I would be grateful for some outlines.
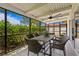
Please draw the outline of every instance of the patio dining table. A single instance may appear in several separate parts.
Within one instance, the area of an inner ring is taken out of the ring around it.
[[[49,49],[50,47],[49,54],[47,55],[51,56],[52,54],[51,45],[51,41],[50,43],[51,39],[55,36],[51,35],[48,35],[50,36],[46,37],[43,35],[36,37],[30,39],[32,40],[36,40],[42,42],[43,42],[44,46],[45,49],[45,45],[48,41],[49,43]],[[45,52],[44,55],[46,54]]]

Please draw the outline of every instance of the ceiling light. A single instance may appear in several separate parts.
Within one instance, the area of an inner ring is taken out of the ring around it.
[[[48,18],[48,19],[52,19],[52,16],[51,16],[49,17]]]

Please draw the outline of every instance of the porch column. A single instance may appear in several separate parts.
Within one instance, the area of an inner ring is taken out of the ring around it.
[[[67,34],[69,37],[71,41],[72,39],[72,34],[74,37],[75,33],[75,22],[74,24],[75,16],[74,15],[77,9],[77,5],[74,4],[74,6],[73,4],[70,12],[69,15],[69,20],[67,20]]]

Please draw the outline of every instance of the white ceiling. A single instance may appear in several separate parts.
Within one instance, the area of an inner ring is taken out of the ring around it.
[[[71,3],[7,3],[3,5],[7,8],[9,5],[9,9],[14,8],[16,8],[13,10],[17,9],[16,12],[18,12],[18,9],[20,11],[25,15],[29,17],[30,17],[40,20],[41,21],[45,16],[45,18],[49,16],[50,15],[54,14],[58,12],[60,12],[64,10],[70,9],[72,5]],[[5,6],[8,5],[7,7]],[[1,6],[1,5],[0,4],[0,6]]]
[[[30,17],[30,15],[34,16],[39,17],[45,16],[56,12],[58,11],[62,11],[59,9],[63,9],[62,10],[70,7],[71,5],[72,4],[64,3],[16,3],[12,4],[11,2],[10,6],[11,4],[14,8],[15,7],[19,9],[25,13],[25,15],[29,15]]]

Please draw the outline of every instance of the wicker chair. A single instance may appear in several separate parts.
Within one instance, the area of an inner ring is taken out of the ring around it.
[[[63,36],[59,38],[53,39],[53,43],[51,43],[51,49],[52,47],[54,52],[54,48],[55,49],[63,50],[64,56],[66,55],[65,49],[65,45],[69,39],[69,37],[65,36]]]
[[[42,43],[41,45],[37,40],[32,40],[28,39],[30,40],[26,39],[25,39],[28,45],[28,55],[29,57],[29,52],[33,52],[33,53],[37,54],[38,57],[40,51],[42,53],[45,55],[45,52],[48,50],[45,50],[45,48]]]

